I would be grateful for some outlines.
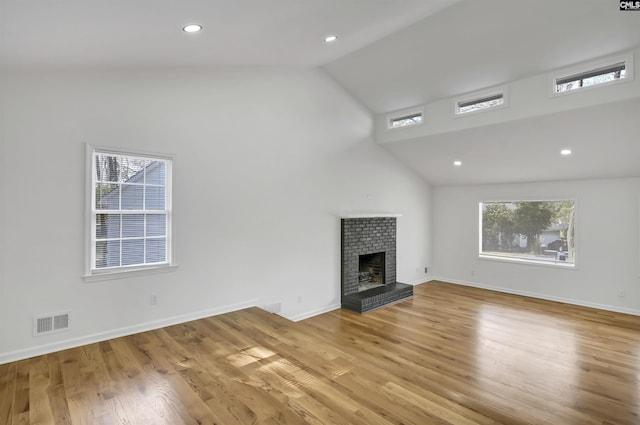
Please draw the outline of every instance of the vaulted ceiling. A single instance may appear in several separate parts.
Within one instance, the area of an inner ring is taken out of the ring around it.
[[[328,63],[437,12],[460,0],[107,0],[0,0],[0,67],[103,67],[110,68],[145,67],[281,66],[316,66]],[[196,34],[184,34],[182,27],[192,23],[201,24],[205,30]],[[340,42],[328,45],[322,40],[329,34],[337,35]]]
[[[0,0],[0,70],[47,69],[103,69],[256,66],[299,67],[321,67],[340,85],[374,114],[382,115],[392,111],[433,102],[483,88],[511,82],[590,59],[640,47],[640,12],[622,12],[615,0],[289,0],[65,0]],[[534,117],[434,134],[414,135],[382,145],[433,185],[464,184],[634,176],[640,175],[640,144],[637,140],[640,101],[632,99],[620,103],[597,105],[551,114],[537,113]],[[563,139],[580,147],[575,157],[561,163],[554,153]],[[450,159],[462,153],[475,160],[465,162],[465,168],[452,169]],[[191,23],[202,24],[205,30],[191,35],[182,31],[182,26]],[[323,38],[333,33],[339,37],[335,43],[324,43]]]
[[[327,71],[338,81],[375,113],[384,113],[512,81],[558,68],[640,46],[640,12],[624,12],[619,10],[618,2],[613,0],[481,0],[464,0],[382,39],[326,65]]]

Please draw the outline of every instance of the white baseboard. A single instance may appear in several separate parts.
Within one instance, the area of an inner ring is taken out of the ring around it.
[[[442,277],[433,277],[429,280],[435,280],[459,285],[491,290],[499,292],[505,293],[558,302],[580,306],[621,313],[640,316],[640,310],[627,308],[605,304],[595,303],[589,301],[567,298],[532,292],[516,290],[514,289],[488,285],[467,281]]]
[[[435,280],[435,278],[428,277],[425,277],[418,279],[407,282],[403,282],[401,283],[406,283],[411,285],[413,286],[428,282],[428,281],[433,280]]]
[[[289,317],[285,317],[293,322],[297,322],[306,319],[328,312],[342,308],[340,304],[331,304],[326,306],[316,309],[300,314]]]
[[[258,299],[251,299],[242,302],[191,313],[143,323],[131,326],[85,336],[81,337],[64,340],[20,350],[13,351],[5,353],[0,353],[0,364],[7,363],[49,353],[107,340],[187,322],[256,306]]]

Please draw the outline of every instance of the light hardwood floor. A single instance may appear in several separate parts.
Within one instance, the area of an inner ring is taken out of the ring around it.
[[[435,282],[416,286],[414,298],[364,315],[339,310],[296,323],[254,308],[7,364],[0,366],[0,424],[143,424],[328,424],[371,425],[406,424],[561,424],[640,424],[640,317],[631,316]]]

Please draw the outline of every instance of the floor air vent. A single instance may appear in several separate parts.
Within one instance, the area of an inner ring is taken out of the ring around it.
[[[33,332],[34,336],[64,331],[70,329],[70,313],[66,312],[53,315],[34,317],[33,320]]]

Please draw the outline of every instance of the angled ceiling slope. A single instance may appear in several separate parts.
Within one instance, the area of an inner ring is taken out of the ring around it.
[[[427,181],[436,186],[512,183],[610,178],[640,177],[640,122],[637,118],[640,107],[640,98],[628,100],[481,127],[408,140],[384,145],[390,152]],[[560,150],[571,147],[573,154],[567,157],[560,155]],[[461,167],[454,166],[452,161],[460,159],[463,163]]]
[[[515,1],[511,0],[464,0],[425,18],[400,31],[324,66],[329,74],[374,113],[381,114],[505,83],[591,59],[640,46],[640,12],[620,12],[618,1],[584,0],[579,2],[560,0]]]
[[[323,64],[369,44],[460,0],[163,0],[153,2],[138,0],[111,0],[104,2],[88,0],[0,0],[0,68],[95,68],[253,66],[315,66]],[[182,27],[193,23],[201,24],[205,30],[196,34],[183,34]],[[339,42],[328,45],[322,41],[329,34],[338,34]]]

